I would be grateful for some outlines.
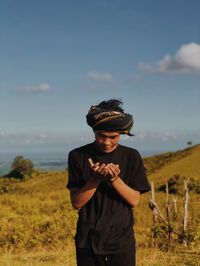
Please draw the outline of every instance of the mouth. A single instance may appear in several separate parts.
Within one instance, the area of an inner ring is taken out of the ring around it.
[[[112,147],[110,146],[102,146],[104,149],[108,149]]]

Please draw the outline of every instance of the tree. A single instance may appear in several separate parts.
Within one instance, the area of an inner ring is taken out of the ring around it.
[[[187,144],[189,146],[193,145],[192,144],[192,141],[188,141]]]
[[[19,179],[24,179],[26,177],[30,177],[32,175],[34,168],[34,166],[31,160],[27,159],[22,156],[16,156],[14,160],[11,167],[12,170],[11,171],[8,175],[8,176],[13,177]]]

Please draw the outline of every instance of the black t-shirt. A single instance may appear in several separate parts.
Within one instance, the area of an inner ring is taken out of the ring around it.
[[[79,211],[79,218],[77,224],[77,232],[75,238],[77,246],[81,248],[92,248],[95,254],[111,254],[121,252],[133,245],[134,238],[133,233],[133,214],[131,206],[121,198],[110,182],[105,181],[99,185],[92,198]],[[124,146],[120,145],[113,151],[109,153],[104,153],[98,150],[93,143],[91,143],[76,149],[69,153],[68,164],[68,173],[69,177],[67,187],[68,189],[73,188],[82,188],[89,178],[93,178],[89,165],[88,159],[91,158],[94,162],[119,164],[120,170],[120,177],[127,185],[141,193],[149,191],[150,189],[141,157],[137,150]]]

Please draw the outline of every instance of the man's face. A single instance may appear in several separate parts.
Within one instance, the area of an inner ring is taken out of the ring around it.
[[[95,131],[95,142],[98,148],[103,152],[108,153],[113,151],[117,146],[120,139],[120,133],[116,132],[104,131]]]

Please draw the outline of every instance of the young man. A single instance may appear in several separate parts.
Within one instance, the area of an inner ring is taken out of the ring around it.
[[[134,149],[117,144],[119,143],[121,134],[133,135],[130,132],[133,125],[133,120],[132,116],[124,112],[121,106],[122,102],[117,100],[102,101],[99,105],[91,107],[86,117],[88,125],[92,127],[95,135],[95,141],[72,151],[69,154],[68,162],[69,178],[67,187],[70,191],[72,206],[78,210],[79,218],[77,224],[77,230],[75,238],[77,263],[78,266],[131,266],[135,265],[135,244],[133,227],[134,221],[132,208],[138,205],[140,198],[140,194],[149,191],[150,187],[145,172],[142,160],[140,154]]]

